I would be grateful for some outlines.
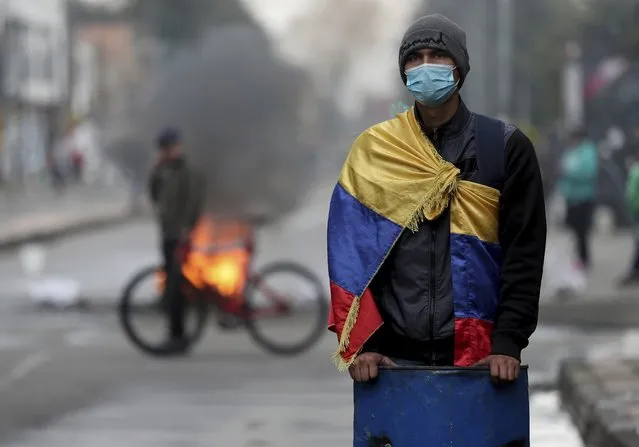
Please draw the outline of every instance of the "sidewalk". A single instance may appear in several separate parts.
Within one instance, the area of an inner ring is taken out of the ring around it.
[[[64,192],[59,194],[47,189],[35,192],[15,194],[0,193],[0,249],[12,248],[23,243],[40,240],[45,240],[123,220],[129,215],[127,193],[124,189],[114,188],[96,188],[79,186],[70,188]]]
[[[569,234],[558,228],[550,228],[547,246],[547,253],[539,321],[548,324],[560,324],[607,328],[630,327],[639,326],[639,288],[618,289],[617,281],[628,269],[634,246],[633,234],[629,233],[612,234],[601,231],[594,235],[592,241],[592,253],[593,263],[585,291],[575,296],[564,299],[548,295],[546,286],[552,275],[561,275],[566,273],[557,270],[570,261],[568,259],[573,250],[573,243]],[[563,258],[557,262],[557,255]]]

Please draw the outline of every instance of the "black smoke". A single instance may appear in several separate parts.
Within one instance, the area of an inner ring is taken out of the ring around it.
[[[129,135],[123,136],[115,146],[140,142],[140,151],[151,154],[150,144],[158,130],[167,125],[179,127],[185,138],[185,148],[191,161],[204,172],[208,182],[208,204],[211,211],[238,214],[268,213],[273,218],[290,211],[298,204],[313,179],[315,168],[316,139],[312,138],[319,122],[305,118],[308,114],[302,113],[303,104],[313,108],[317,101],[310,80],[304,71],[287,63],[277,56],[263,31],[250,26],[228,26],[213,29],[194,45],[175,51],[149,83],[149,91],[145,92],[146,100],[136,105]]]

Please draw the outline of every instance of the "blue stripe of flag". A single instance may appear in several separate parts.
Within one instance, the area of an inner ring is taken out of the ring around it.
[[[394,223],[368,208],[356,199],[339,184],[335,188],[331,199],[328,223],[328,256],[329,276],[332,281],[347,291],[357,296],[361,296],[370,280],[377,270],[388,252],[397,238],[401,233],[402,227]]]
[[[496,310],[499,300],[501,281],[500,277],[502,261],[502,251],[498,244],[484,242],[475,236],[456,234],[451,234],[451,244],[452,280],[455,309],[455,316],[459,318],[476,318],[489,321],[494,321]]]

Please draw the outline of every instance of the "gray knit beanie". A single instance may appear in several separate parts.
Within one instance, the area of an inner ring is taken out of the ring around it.
[[[460,76],[459,86],[461,87],[470,69],[469,57],[466,45],[466,35],[464,30],[457,24],[443,15],[437,14],[422,17],[410,25],[403,38],[399,52],[399,66],[402,79],[406,84],[406,76],[404,72],[406,60],[412,52],[426,48],[442,50],[450,54],[456,65]]]

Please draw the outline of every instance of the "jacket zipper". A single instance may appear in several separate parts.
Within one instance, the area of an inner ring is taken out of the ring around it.
[[[436,245],[436,230],[434,226],[431,226],[430,241],[429,284],[429,320],[430,324],[429,333],[431,345],[434,345],[435,331],[434,325],[435,323],[435,305],[436,283],[436,255],[435,251]],[[435,366],[437,358],[435,349],[431,349],[431,360],[432,366]],[[437,129],[435,129],[433,133],[433,143],[436,149],[437,149],[438,138]]]

